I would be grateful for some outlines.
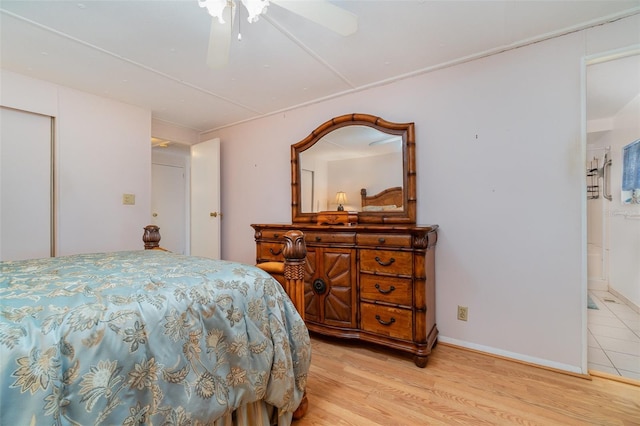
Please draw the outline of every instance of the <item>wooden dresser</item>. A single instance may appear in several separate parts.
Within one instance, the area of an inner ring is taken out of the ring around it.
[[[367,341],[412,354],[416,365],[424,368],[438,334],[435,319],[435,248],[437,240],[437,226],[420,226],[399,224],[317,225],[296,223],[292,224],[254,224],[258,263],[283,260],[284,233],[296,229],[304,232],[307,251],[305,282],[305,319],[309,330],[329,336]]]

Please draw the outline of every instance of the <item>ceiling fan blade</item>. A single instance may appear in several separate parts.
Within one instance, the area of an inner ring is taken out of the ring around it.
[[[231,37],[232,22],[230,18],[223,24],[219,23],[217,19],[212,19],[207,59],[207,64],[210,68],[219,69],[227,65],[229,56]]]
[[[357,15],[356,15],[325,0],[302,1],[288,0],[271,0],[271,2],[309,20],[325,27],[341,35],[346,36],[355,33],[358,27]]]
[[[231,45],[231,21],[222,24],[215,20],[211,20],[211,35],[209,38],[209,50],[207,54],[207,65],[211,68],[217,69],[225,67],[229,61],[229,48]]]

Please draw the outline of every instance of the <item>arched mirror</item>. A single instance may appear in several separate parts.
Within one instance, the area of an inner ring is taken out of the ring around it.
[[[319,213],[344,210],[357,215],[357,223],[393,223],[416,224],[416,180],[414,123],[393,123],[368,114],[349,114],[334,118],[322,124],[304,139],[291,147],[292,176],[292,222],[297,223],[315,223]]]

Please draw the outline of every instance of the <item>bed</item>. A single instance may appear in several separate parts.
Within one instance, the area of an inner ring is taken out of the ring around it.
[[[180,255],[157,249],[156,237],[146,230],[144,238],[146,250],[91,254],[0,263],[0,425],[72,424],[241,425],[290,425],[294,412],[303,402],[311,354],[309,335],[301,316],[281,285],[268,274],[257,267],[238,263]],[[302,284],[304,264],[304,241],[300,232],[287,238],[285,275],[290,285]]]
[[[391,187],[393,188],[388,188],[374,195],[367,195],[367,191],[365,188],[361,189],[361,207],[363,212],[390,211],[403,211],[403,191],[402,187]]]

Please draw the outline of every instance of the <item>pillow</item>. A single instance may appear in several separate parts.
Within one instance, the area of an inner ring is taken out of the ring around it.
[[[386,206],[381,206],[383,207],[383,211],[403,211],[402,206],[399,207],[395,205],[384,205]]]
[[[365,206],[363,207],[363,211],[369,212],[386,211],[402,211],[402,207],[399,207],[395,205],[383,205],[375,206],[377,205],[372,205],[370,206]]]

